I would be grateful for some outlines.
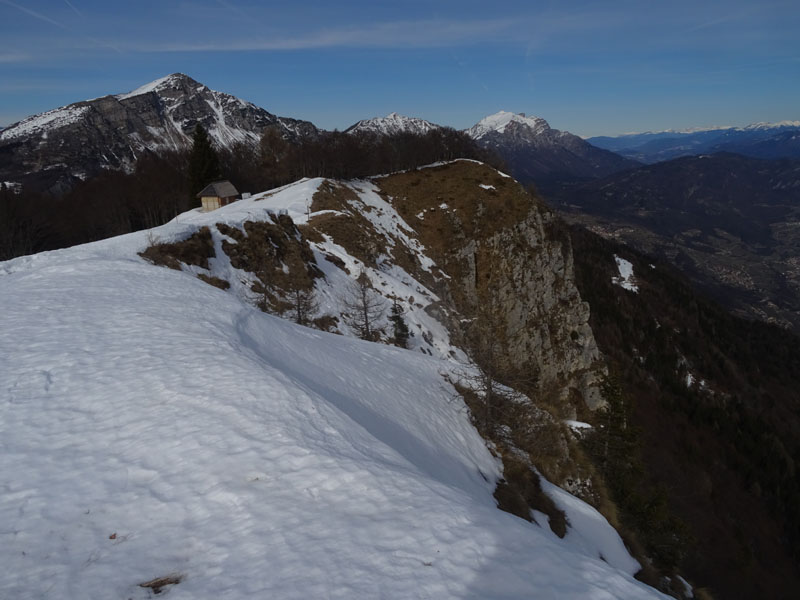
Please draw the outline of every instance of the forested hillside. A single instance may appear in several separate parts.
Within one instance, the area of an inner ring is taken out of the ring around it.
[[[660,503],[686,523],[687,543],[677,562],[697,587],[708,587],[716,598],[794,598],[800,582],[797,561],[800,556],[800,414],[800,339],[779,327],[733,317],[725,309],[693,291],[687,280],[666,263],[653,264],[650,258],[577,227],[572,229],[577,281],[582,297],[591,304],[591,326],[622,392],[619,418],[628,419],[635,432],[618,438],[626,453],[634,455],[637,444],[639,467],[620,453],[611,479],[622,507],[627,509],[622,521],[635,525],[658,516]],[[620,276],[614,255],[632,262],[636,292],[614,283]],[[640,492],[655,487],[659,492],[657,501]]]

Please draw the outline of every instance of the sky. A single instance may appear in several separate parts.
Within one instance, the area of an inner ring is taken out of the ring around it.
[[[587,136],[800,119],[800,2],[796,0],[659,1],[641,0],[510,1],[392,0],[261,2],[254,0],[121,1],[109,0],[0,0],[0,126],[76,101],[129,91],[172,72],[183,72],[211,88],[241,97],[277,115],[305,119],[325,129],[343,129],[361,119],[397,112],[461,129],[471,126],[485,116],[503,109],[543,117],[554,127]]]

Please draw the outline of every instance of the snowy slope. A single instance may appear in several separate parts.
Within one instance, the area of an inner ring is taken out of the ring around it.
[[[89,110],[89,106],[71,105],[52,110],[36,115],[31,116],[15,124],[8,128],[0,130],[0,140],[5,141],[28,135],[45,134],[50,129],[58,129],[76,122]]]
[[[600,560],[602,548],[620,548],[615,532],[598,528],[595,514],[577,542],[497,510],[491,494],[501,470],[470,423],[463,405],[442,377],[455,364],[432,356],[306,329],[255,310],[236,295],[207,285],[188,273],[152,266],[136,255],[156,237],[179,240],[203,225],[269,217],[268,209],[294,211],[299,220],[305,208],[304,197],[320,183],[313,179],[209,214],[189,213],[156,230],[0,263],[0,353],[5,367],[0,371],[0,475],[0,598],[147,598],[150,593],[137,584],[173,573],[183,580],[163,590],[170,598],[653,598],[662,596],[629,576],[636,566],[617,557]]]
[[[369,133],[379,135],[395,135],[401,133],[409,133],[421,135],[442,127],[423,119],[415,117],[409,117],[393,112],[384,117],[377,117],[360,121],[348,128],[346,132],[351,134],[360,133]]]

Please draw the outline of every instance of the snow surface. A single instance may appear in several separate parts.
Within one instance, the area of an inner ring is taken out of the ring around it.
[[[622,258],[615,255],[614,257],[618,268],[619,276],[611,278],[613,283],[627,290],[638,293],[638,287],[635,282],[632,263]]]
[[[28,135],[35,135],[63,127],[78,121],[91,107],[85,105],[81,106],[71,105],[29,117],[5,129],[0,132],[0,140],[9,140]]]
[[[540,476],[543,490],[565,514],[570,526],[564,539],[569,544],[588,555],[600,558],[613,567],[632,575],[639,571],[641,566],[635,559],[630,556],[619,535],[601,514],[595,509],[566,491],[554,485]]]
[[[176,78],[176,74],[171,74],[155,80],[127,93],[121,94],[115,96],[118,100],[122,100],[156,91]]]
[[[497,510],[491,493],[502,469],[470,423],[465,407],[443,376],[458,365],[451,361],[301,327],[251,308],[234,290],[226,292],[203,283],[191,273],[156,267],[136,256],[156,238],[166,241],[182,239],[200,226],[269,218],[272,210],[285,210],[300,222],[307,213],[306,201],[322,180],[306,180],[208,213],[190,212],[154,230],[0,263],[0,391],[0,524],[0,598],[148,598],[151,593],[137,584],[174,573],[184,580],[164,590],[169,598],[593,598],[667,598],[630,577],[635,568],[615,533],[594,510],[552,485],[545,489],[566,512],[573,529],[560,541],[550,531]],[[212,272],[233,268],[220,256],[212,261]],[[386,273],[370,273],[393,281],[402,275],[388,266]],[[380,207],[365,184],[360,196]],[[331,282],[344,272],[330,266]],[[386,208],[376,219],[394,220]]]
[[[504,133],[505,129],[509,123],[513,122],[520,123],[532,129],[534,133],[539,133],[550,128],[548,124],[544,119],[537,117],[527,117],[522,114],[518,114],[505,111],[501,111],[483,119],[471,128],[467,130],[467,134],[472,138],[477,140],[492,132]]]

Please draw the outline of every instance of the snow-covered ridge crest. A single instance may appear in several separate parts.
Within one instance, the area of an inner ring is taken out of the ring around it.
[[[757,122],[738,129],[743,130],[766,129],[795,128],[800,128],[800,121],[796,120],[784,120],[779,122]]]
[[[90,109],[89,105],[75,104],[55,109],[36,115],[31,116],[7,128],[0,131],[0,140],[9,140],[23,136],[41,134],[49,130],[58,129],[79,121]]]
[[[369,119],[361,120],[344,131],[352,134],[365,132],[381,135],[394,135],[402,133],[424,134],[436,129],[440,129],[441,126],[420,118],[414,117],[409,117],[393,112],[383,117],[376,117]]]
[[[162,228],[0,263],[0,352],[5,358],[0,380],[7,401],[0,403],[0,432],[3,438],[0,550],[0,597],[81,598],[149,598],[151,593],[139,585],[165,575],[177,576],[164,591],[177,598],[441,598],[666,598],[631,577],[638,565],[625,555],[624,544],[599,515],[571,497],[550,490],[576,527],[561,541],[550,530],[498,511],[491,493],[502,472],[443,375],[453,368],[453,361],[313,330],[262,313],[242,300],[235,288],[225,292],[198,280],[199,268],[180,271],[152,266],[136,254],[155,240],[176,241],[219,222],[241,229],[247,221],[275,221],[276,214],[315,219],[308,205],[326,181],[314,178],[260,194],[210,213],[188,212]],[[413,234],[368,182],[348,182],[353,202],[366,204],[373,225],[401,238]],[[209,260],[209,273],[244,278],[220,250],[222,240],[215,234],[216,257]],[[333,290],[352,275],[319,255],[314,258],[329,270],[320,285]],[[407,274],[380,260],[377,271],[407,286],[416,285]],[[317,242],[354,269],[357,260],[325,239]],[[60,290],[60,302],[52,304],[52,290]]]
[[[743,126],[723,125],[705,126],[700,126],[676,129],[672,128],[663,130],[638,132],[628,132],[618,135],[608,137],[614,137],[623,138],[633,136],[652,134],[653,135],[666,133],[677,134],[688,134],[718,131],[722,132],[727,131],[753,131],[774,129],[793,128],[800,128],[800,121],[796,120],[783,120],[778,122],[759,122],[753,123]]]
[[[182,78],[188,77],[180,73],[174,73],[158,79],[157,79],[138,88],[130,92],[121,94],[115,95],[116,99],[122,100],[152,92],[155,92],[162,88],[167,87],[171,84],[178,81]]]
[[[475,125],[467,130],[467,134],[474,139],[479,139],[491,132],[504,133],[507,126],[511,123],[518,123],[528,127],[535,133],[538,133],[550,129],[549,125],[544,119],[537,117],[528,117],[523,113],[515,113],[504,111],[500,111],[484,118]]]

